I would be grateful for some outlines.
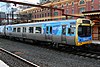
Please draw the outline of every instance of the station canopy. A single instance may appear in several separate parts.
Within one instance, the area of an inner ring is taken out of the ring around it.
[[[87,11],[83,12],[82,11],[83,15],[87,16],[94,15],[100,15],[100,10],[95,10],[93,11]]]

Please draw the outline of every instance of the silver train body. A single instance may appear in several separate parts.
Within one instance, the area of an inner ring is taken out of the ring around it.
[[[86,19],[78,19],[76,20],[70,20],[54,21],[43,22],[31,23],[16,24],[12,25],[6,25],[0,26],[0,36],[5,36],[14,38],[25,39],[29,39],[31,40],[42,41],[56,43],[68,45],[81,46],[85,44],[90,44],[92,39],[91,28],[88,29],[91,31],[89,32],[89,36],[80,36],[83,34],[79,34],[81,35],[79,36],[78,32],[82,30],[79,30],[79,27],[82,28],[86,26],[87,29],[87,26],[91,27],[92,24],[90,20]]]

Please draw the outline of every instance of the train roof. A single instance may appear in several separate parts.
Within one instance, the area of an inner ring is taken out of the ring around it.
[[[47,21],[41,22],[29,23],[24,23],[20,24],[8,25],[9,26],[21,26],[34,24],[44,24],[49,23],[47,24],[51,23],[55,23],[64,22],[68,22],[68,23],[72,22],[76,22],[76,20],[58,20],[56,21]]]

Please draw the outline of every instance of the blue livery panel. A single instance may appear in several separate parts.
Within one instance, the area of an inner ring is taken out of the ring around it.
[[[90,37],[78,37],[78,42],[84,42],[92,40],[92,36],[88,36]]]
[[[52,30],[52,34],[55,35],[61,35],[61,26],[59,25],[55,25],[57,26],[53,26]]]
[[[13,32],[13,27],[11,26],[7,26],[6,28],[7,32]]]

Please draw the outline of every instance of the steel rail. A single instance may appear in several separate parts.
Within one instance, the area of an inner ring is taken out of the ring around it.
[[[13,53],[12,53],[9,51],[2,48],[0,48],[0,50],[18,59],[19,59],[24,62],[33,66],[34,67],[40,67],[40,66],[29,61]]]

